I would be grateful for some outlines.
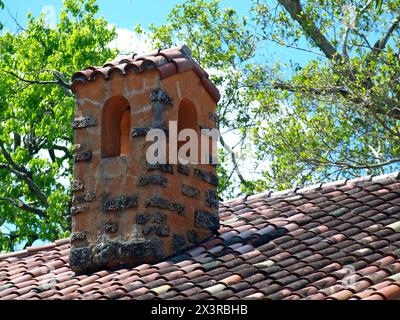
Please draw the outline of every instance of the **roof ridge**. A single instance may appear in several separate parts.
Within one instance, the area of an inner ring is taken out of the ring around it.
[[[267,191],[251,195],[243,195],[223,202],[223,205],[242,199],[245,200],[253,200],[261,198],[277,198],[288,195],[295,194],[303,193],[309,191],[321,189],[325,187],[332,187],[354,183],[359,182],[364,182],[371,181],[379,183],[381,181],[392,178],[396,180],[400,180],[400,171],[395,171],[387,174],[377,175],[367,175],[354,178],[350,179],[342,179],[334,181],[316,183],[308,186],[291,188],[278,191],[269,190]]]

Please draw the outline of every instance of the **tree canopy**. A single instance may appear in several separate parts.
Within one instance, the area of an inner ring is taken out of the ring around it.
[[[98,7],[93,0],[65,0],[56,28],[50,28],[46,24],[43,16],[36,18],[30,16],[26,27],[19,29],[17,33],[4,32],[0,37],[0,194],[0,251],[13,249],[14,245],[23,241],[28,245],[37,239],[53,240],[65,236],[70,228],[69,208],[71,195],[68,188],[72,170],[72,130],[71,123],[74,113],[74,99],[69,88],[69,82],[72,72],[93,64],[101,64],[108,60],[113,59],[116,53],[106,46],[115,36],[115,32],[104,19],[95,17]]]
[[[398,169],[399,157],[399,28],[400,10],[399,1],[313,1],[281,0],[275,1],[255,0],[248,18],[240,17],[231,9],[221,9],[217,1],[190,0],[178,6],[171,12],[165,25],[149,27],[148,35],[155,47],[185,42],[192,46],[194,57],[213,72],[213,77],[223,90],[223,98],[219,106],[219,119],[221,127],[236,131],[241,137],[239,146],[251,146],[255,156],[253,171],[259,171],[259,178],[246,178],[241,172],[240,163],[232,168],[232,157],[231,148],[226,148],[222,154],[220,173],[222,177],[236,176],[242,192],[249,193],[269,189],[281,189],[323,181],[368,174],[377,174]],[[285,61],[278,56],[269,57],[266,48],[276,47],[278,51],[285,50],[291,54],[290,61]],[[236,194],[237,183],[232,178],[229,183],[219,186],[228,194]]]
[[[222,92],[222,98],[218,106],[219,127],[222,134],[218,171],[220,195],[224,198],[271,189],[278,190],[296,186],[362,175],[389,172],[399,168],[400,112],[399,108],[400,0],[332,0],[305,1],[293,0],[252,0],[251,10],[244,15],[230,8],[222,8],[218,0],[188,0],[172,9],[164,25],[137,26],[135,30],[150,42],[155,49],[186,43],[192,50],[192,55],[209,73]],[[69,229],[70,192],[68,187],[72,170],[71,156],[72,136],[71,122],[74,110],[74,102],[69,87],[70,74],[89,65],[98,65],[114,58],[117,52],[107,46],[117,35],[104,18],[96,16],[99,10],[95,0],[66,0],[55,28],[46,25],[44,18],[29,16],[28,25],[16,33],[2,32],[0,41],[0,250],[12,250],[16,244],[25,241],[27,245],[38,239],[52,240],[66,235]],[[233,132],[238,140],[233,144],[228,136]]]

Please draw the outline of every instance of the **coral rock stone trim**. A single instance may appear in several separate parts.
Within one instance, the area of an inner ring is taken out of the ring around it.
[[[190,167],[188,166],[183,165],[179,164],[178,163],[177,170],[178,172],[184,175],[189,176],[190,174]]]
[[[198,199],[200,198],[200,193],[199,189],[185,184],[183,184],[182,187],[182,194],[191,198]]]
[[[152,234],[164,237],[166,237],[170,235],[170,231],[168,226],[164,224],[160,225],[144,225],[143,228],[143,234],[145,235]]]
[[[138,214],[137,213],[136,220],[137,224],[155,223],[156,224],[166,224],[167,220],[167,218],[165,214],[158,212],[154,213]]]
[[[188,231],[187,232],[187,238],[189,242],[193,243],[197,243],[201,241],[201,237],[200,239],[196,230],[190,230]]]
[[[87,237],[86,233],[81,231],[76,231],[78,232],[73,232],[71,236],[71,242],[75,242],[84,241],[88,238]]]
[[[145,203],[146,207],[153,207],[162,209],[166,209],[172,211],[174,211],[180,215],[185,215],[185,211],[184,213],[185,208],[183,204],[176,202],[171,201],[166,199],[159,196],[154,196],[149,198],[147,198]]]
[[[90,151],[85,151],[87,152],[78,153],[73,156],[75,162],[80,161],[90,161],[92,158],[92,152]]]
[[[108,233],[116,233],[118,229],[118,224],[116,223],[105,223],[104,228],[104,230]]]
[[[216,191],[214,190],[206,190],[205,195],[205,199],[207,206],[211,208],[218,209],[218,195]]]
[[[159,88],[157,88],[151,92],[150,97],[149,97],[152,102],[158,102],[164,105],[168,105],[172,106],[173,104],[173,98],[169,96],[166,92]]]
[[[218,184],[218,179],[216,175],[210,172],[200,169],[195,168],[194,171],[194,176],[199,179],[204,181],[214,186],[217,186]]]
[[[169,164],[161,164],[157,163],[155,164],[151,164],[147,163],[146,166],[147,171],[159,171],[168,173],[173,174],[173,165]]]
[[[131,132],[131,136],[134,137],[143,137],[147,135],[150,130],[157,129],[161,130],[166,134],[164,135],[168,136],[169,132],[168,128],[156,127],[140,127],[136,128],[133,128]]]
[[[105,268],[115,268],[124,265],[133,261],[156,261],[164,256],[163,245],[162,241],[158,237],[153,237],[149,239],[141,241],[116,241],[110,240],[84,247],[71,248],[69,262],[71,266],[78,273],[86,273],[98,269],[99,265]]]
[[[77,153],[85,150],[87,146],[85,143],[81,143],[83,144],[75,144],[73,150],[74,153]]]
[[[185,248],[186,244],[186,240],[184,235],[179,235],[181,234],[174,233],[173,236],[172,240],[173,246],[173,251],[176,252],[177,252]]]
[[[91,116],[86,116],[88,117],[82,117],[76,118],[73,120],[73,124],[72,124],[74,129],[87,128],[85,127],[97,126],[98,122],[96,118]]]
[[[218,230],[220,226],[219,221],[218,215],[205,210],[196,209],[195,212],[195,224],[198,226],[211,231],[214,232]]]
[[[167,186],[167,178],[160,175],[151,175],[147,176],[139,177],[139,186],[158,185],[165,187]]]
[[[130,208],[134,208],[137,207],[138,197],[138,195],[134,195],[130,196],[123,196],[112,199],[107,199],[104,203],[104,211],[108,212],[111,211],[122,210]]]
[[[150,99],[153,103],[153,126],[158,127],[162,127],[165,121],[164,106],[165,105],[172,105],[174,100],[161,89],[157,88],[157,89],[153,90],[150,96]]]
[[[72,206],[70,210],[71,215],[74,215],[85,212],[86,211],[90,208],[89,207],[88,205],[80,205],[76,206]]]
[[[96,193],[94,192],[87,192],[83,195],[73,195],[72,199],[72,203],[77,204],[81,203],[90,202],[94,201],[96,198]]]
[[[144,235],[150,234],[154,234],[162,237],[169,236],[170,232],[169,228],[167,224],[167,217],[165,214],[158,212],[152,212],[154,213],[138,214],[136,217],[136,222],[140,225],[144,225],[142,229]]]
[[[73,180],[72,183],[71,187],[72,191],[79,191],[84,189],[84,185],[83,181],[79,180]]]

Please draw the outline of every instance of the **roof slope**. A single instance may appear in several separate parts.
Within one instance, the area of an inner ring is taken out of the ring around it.
[[[198,64],[192,59],[190,50],[185,44],[179,47],[162,50],[161,49],[148,53],[140,55],[135,54],[132,56],[123,57],[111,62],[109,62],[100,67],[93,66],[89,67],[84,70],[77,72],[72,75],[72,90],[77,83],[82,82],[92,81],[99,77],[102,77],[108,80],[113,72],[117,72],[124,75],[132,71],[138,73],[144,72],[149,69],[157,69],[160,73],[161,79],[165,79],[175,74],[191,70],[193,70],[200,80],[206,90],[215,102],[219,102],[220,94],[217,88],[209,79],[208,73]]]
[[[31,247],[23,251],[0,255],[0,299],[213,299],[386,299],[400,299],[400,188],[399,173],[376,177],[370,177],[325,184],[299,190],[260,194],[229,201],[221,205],[220,212],[221,224],[220,235],[155,265],[142,265],[135,268],[112,271],[103,270],[92,274],[75,276],[68,266],[69,240],[65,239],[39,247]]]

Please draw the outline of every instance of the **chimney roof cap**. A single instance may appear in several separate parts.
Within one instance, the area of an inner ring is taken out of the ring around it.
[[[120,57],[113,61],[107,63],[102,66],[90,66],[81,71],[74,73],[71,80],[71,84],[72,91],[78,83],[84,83],[89,81],[93,81],[99,77],[108,80],[113,72],[118,72],[125,76],[131,69],[135,72],[140,73],[150,69],[157,69],[160,73],[161,79],[165,79],[175,74],[189,70],[193,70],[200,79],[204,87],[216,103],[220,100],[220,94],[217,88],[211,81],[207,72],[192,58],[190,49],[185,45],[166,49],[159,49],[148,53],[137,55]]]

